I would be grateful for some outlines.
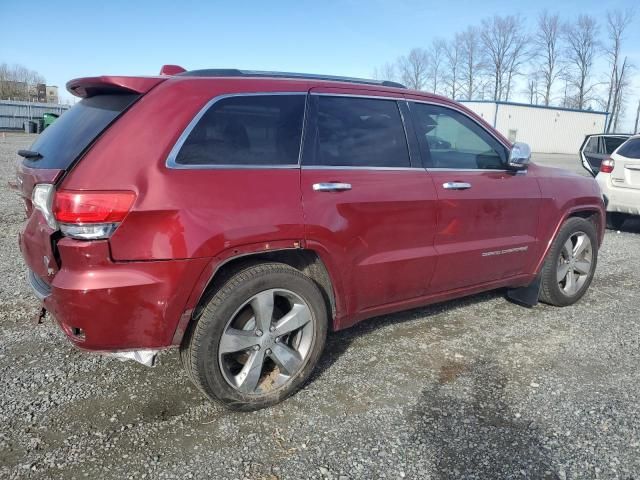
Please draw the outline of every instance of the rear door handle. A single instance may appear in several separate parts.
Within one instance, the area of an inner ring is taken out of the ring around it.
[[[453,190],[463,190],[471,188],[471,184],[470,183],[462,182],[446,182],[444,183],[443,184],[443,188]]]
[[[317,183],[313,184],[313,191],[332,192],[338,192],[342,191],[351,190],[352,186],[348,183],[334,182],[327,182],[323,183]]]

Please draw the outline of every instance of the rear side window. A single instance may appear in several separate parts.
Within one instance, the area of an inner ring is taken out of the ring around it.
[[[615,153],[628,158],[636,159],[640,159],[640,138],[635,138],[629,140],[620,147]]]
[[[606,154],[610,154],[614,152],[615,150],[627,140],[627,138],[613,137],[604,137],[606,148],[605,147],[605,152]]]
[[[83,99],[73,107],[61,115],[51,126],[47,127],[44,131],[31,146],[30,150],[36,151],[42,155],[42,159],[35,161],[25,159],[23,162],[25,166],[36,168],[55,169],[68,169],[76,159],[121,113],[137,99],[140,95],[130,94],[110,94],[108,95],[99,95]]]
[[[598,148],[600,137],[595,136],[591,136],[588,140],[586,144],[583,149],[584,153],[591,153],[595,154],[599,153]]]
[[[405,133],[397,103],[392,100],[383,100],[345,97],[317,96],[317,133],[312,164],[326,166],[377,167],[410,167],[410,162]]]
[[[175,159],[175,163],[181,165],[296,165],[298,161],[306,95],[249,95],[224,98],[213,103],[197,122],[182,145]]]

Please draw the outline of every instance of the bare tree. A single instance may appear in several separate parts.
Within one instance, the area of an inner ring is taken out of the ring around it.
[[[428,51],[428,70],[427,74],[432,92],[437,93],[439,92],[443,75],[444,65],[446,58],[446,42],[441,39],[435,39],[432,43]]]
[[[524,33],[523,21],[521,17],[509,16],[502,17],[496,16],[483,20],[480,38],[489,73],[492,79],[494,100],[508,99],[514,77],[520,73],[519,69],[528,54],[527,49],[527,37]]]
[[[31,92],[37,84],[45,83],[44,77],[35,71],[18,64],[10,66],[3,62],[0,66],[0,98],[6,99],[27,100],[33,99]]]
[[[527,86],[524,92],[527,94],[530,105],[539,105],[539,75],[536,71],[528,76],[527,82]]]
[[[607,31],[608,43],[606,48],[606,52],[611,71],[609,78],[608,96],[606,106],[606,111],[611,113],[605,132],[609,132],[614,118],[617,122],[616,107],[619,99],[615,94],[621,90],[621,84],[624,64],[620,66],[621,49],[625,31],[634,18],[634,11],[629,9],[623,12],[619,10],[607,12]]]
[[[537,55],[540,60],[540,69],[543,92],[543,100],[545,106],[549,106],[551,102],[551,94],[553,85],[560,73],[560,21],[558,15],[549,15],[546,10],[538,17],[536,32],[533,39]]]
[[[446,44],[445,50],[446,68],[447,72],[444,76],[444,80],[447,88],[447,95],[454,99],[458,96],[461,80],[461,72],[463,65],[463,38],[461,34],[457,33],[451,41]]]
[[[607,126],[607,131],[608,133],[613,122],[613,131],[618,131],[618,125],[621,114],[624,109],[624,95],[629,85],[629,73],[632,67],[628,61],[626,55],[616,77],[617,78],[616,87],[613,94],[613,101],[611,105],[611,111],[610,120]]]
[[[530,40],[527,34],[522,32],[518,34],[514,40],[513,48],[508,58],[507,76],[504,99],[509,100],[513,84],[515,77],[521,74],[521,67],[531,59],[531,51],[528,44]]]
[[[599,29],[596,21],[593,17],[586,15],[579,15],[577,22],[565,24],[563,28],[563,34],[567,47],[566,56],[567,60],[569,84],[577,91],[571,102],[572,106],[579,109],[584,109],[592,98],[594,84],[590,82],[594,61],[598,51],[599,43],[597,38]]]
[[[428,54],[424,49],[415,48],[410,51],[408,55],[401,57],[398,61],[399,76],[402,82],[409,88],[417,90],[422,90],[425,86],[427,82]]]
[[[374,68],[373,74],[373,78],[377,80],[386,81],[396,81],[398,77],[397,76],[397,71],[396,67],[393,63],[387,62],[378,68]]]
[[[469,27],[460,34],[461,42],[462,67],[461,72],[461,81],[463,94],[467,100],[472,100],[477,94],[483,65],[481,53],[480,38],[480,34],[477,28],[473,27]]]

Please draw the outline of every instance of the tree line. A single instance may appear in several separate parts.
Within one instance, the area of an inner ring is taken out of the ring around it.
[[[413,48],[405,55],[374,69],[374,78],[381,80],[401,81],[409,88],[443,94],[454,99],[508,101],[519,93],[525,95],[531,104],[581,109],[602,109],[610,113],[606,131],[617,131],[631,90],[631,75],[634,68],[624,51],[625,36],[635,16],[634,9],[608,11],[601,21],[590,15],[580,14],[574,19],[565,22],[559,15],[544,11],[540,13],[530,29],[525,18],[518,15],[496,16],[483,19],[479,25],[470,26],[447,39],[437,38],[426,48]],[[607,71],[596,71],[596,63],[603,56]]]
[[[29,100],[33,97],[32,92],[36,85],[45,83],[45,78],[37,72],[21,65],[9,65],[6,63],[0,63],[0,99]]]

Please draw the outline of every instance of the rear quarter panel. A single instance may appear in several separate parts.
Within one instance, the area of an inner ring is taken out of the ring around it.
[[[299,82],[261,82],[249,79],[183,79],[175,77],[161,84],[139,100],[121,119],[102,136],[89,153],[71,172],[63,183],[63,188],[81,190],[132,190],[138,195],[132,210],[110,240],[113,260],[155,260],[210,257],[237,246],[260,243],[269,251],[271,243],[285,241],[292,245],[303,237],[303,223],[298,168],[282,169],[215,169],[181,170],[167,168],[165,163],[171,149],[184,129],[200,109],[211,99],[221,94],[276,91],[307,91],[307,85]]]

